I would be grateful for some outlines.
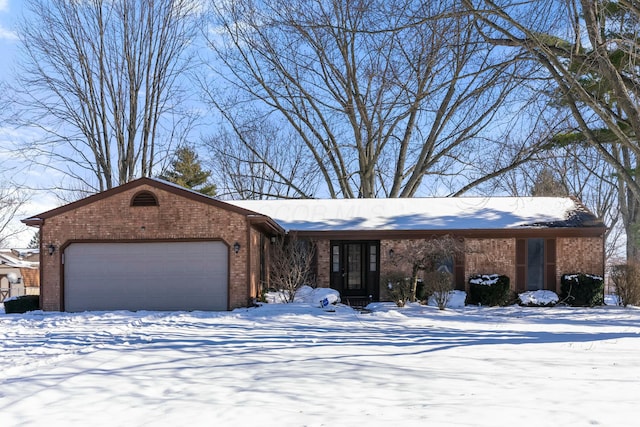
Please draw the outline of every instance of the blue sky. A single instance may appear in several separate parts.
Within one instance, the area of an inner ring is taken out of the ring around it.
[[[15,58],[16,48],[18,40],[15,30],[15,26],[21,12],[22,6],[22,1],[16,0],[0,0],[0,78],[5,81],[8,73]]]
[[[0,0],[0,81],[11,83],[19,50],[19,42],[16,31],[16,26],[23,12],[23,0]],[[47,178],[36,171],[25,168],[24,164],[18,160],[12,154],[6,152],[7,148],[21,138],[21,132],[4,128],[0,126],[0,183],[4,179],[13,181],[19,185],[31,186],[37,180]],[[34,215],[55,207],[60,204],[55,195],[51,193],[35,192],[27,194],[30,198],[16,219],[14,227],[24,229],[19,219]],[[28,243],[35,231],[34,229],[28,228],[7,243],[12,246],[24,246]]]

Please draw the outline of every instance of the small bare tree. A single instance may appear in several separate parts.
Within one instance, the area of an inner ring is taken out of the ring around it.
[[[628,305],[640,306],[640,265],[633,263],[617,265],[611,267],[610,278],[614,284],[617,295],[619,299],[619,304],[625,307]]]
[[[6,239],[16,234],[17,230],[13,229],[12,223],[19,211],[26,201],[26,199],[17,188],[4,188],[0,187],[0,246],[2,246]]]
[[[407,265],[411,267],[411,289],[410,300],[415,302],[417,286],[420,271],[433,272],[442,271],[447,262],[456,256],[464,252],[464,243],[448,235],[440,237],[436,237],[429,239],[408,241],[406,246],[402,253],[398,254],[396,263]]]
[[[398,307],[404,307],[411,296],[411,278],[401,271],[391,271],[382,276],[382,282],[386,287],[386,291],[389,298],[395,302]]]
[[[448,304],[453,288],[453,276],[451,272],[445,271],[432,271],[426,273],[423,279],[424,283],[425,283],[426,293],[436,304],[440,310],[444,310]]]
[[[290,303],[294,302],[295,295],[297,290],[304,285],[315,287],[315,277],[313,271],[315,252],[315,245],[312,241],[298,239],[294,234],[289,236],[276,238],[275,242],[271,244],[270,257],[270,270],[269,275],[270,287],[274,288],[283,293],[285,302]]]

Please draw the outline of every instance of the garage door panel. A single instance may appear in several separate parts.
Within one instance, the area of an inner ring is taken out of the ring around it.
[[[159,242],[155,243],[73,243],[65,251],[64,283],[65,307],[66,311],[110,310],[226,310],[228,297],[228,248],[223,242]]]

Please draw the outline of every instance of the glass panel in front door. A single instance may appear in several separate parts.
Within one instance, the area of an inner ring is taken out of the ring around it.
[[[362,264],[363,264],[362,244],[347,244],[347,250],[346,281],[346,289],[351,290],[358,290],[363,289]]]
[[[540,290],[544,288],[544,238],[529,238],[527,244],[527,283],[526,290]]]

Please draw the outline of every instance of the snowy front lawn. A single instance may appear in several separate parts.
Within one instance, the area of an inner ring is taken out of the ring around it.
[[[109,426],[244,426],[249,425],[272,426],[452,426],[637,426],[637,400],[640,393],[640,309],[607,307],[589,308],[488,308],[468,307],[441,311],[433,307],[413,305],[400,309],[393,304],[376,304],[371,314],[361,314],[340,304],[333,313],[305,304],[273,304],[226,313],[197,312],[35,313],[20,315],[0,315],[0,426],[34,425]]]

